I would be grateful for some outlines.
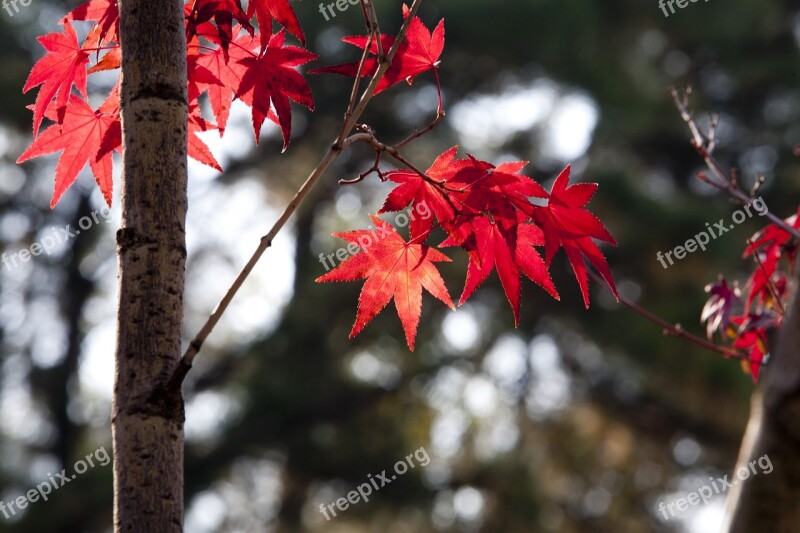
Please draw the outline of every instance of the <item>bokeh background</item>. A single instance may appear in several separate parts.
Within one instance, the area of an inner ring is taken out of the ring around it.
[[[340,158],[270,250],[204,349],[187,383],[186,532],[585,532],[714,531],[722,519],[723,496],[664,521],[656,507],[731,470],[747,416],[752,383],[737,364],[671,337],[619,305],[598,285],[592,285],[592,308],[586,311],[563,253],[551,269],[563,300],[557,303],[530,282],[524,286],[522,320],[517,330],[495,275],[455,314],[426,295],[416,352],[408,353],[397,316],[387,309],[354,341],[347,340],[361,284],[317,284],[313,280],[325,272],[317,257],[343,245],[330,232],[365,227],[390,187],[374,178],[356,186],[338,187],[337,179],[353,177],[372,163],[369,149],[355,148]],[[665,271],[655,258],[735,210],[736,206],[692,177],[702,167],[666,91],[670,85],[693,84],[695,109],[721,113],[719,157],[725,166],[736,166],[747,185],[761,172],[766,178],[762,196],[771,210],[785,217],[794,212],[800,191],[794,146],[800,143],[798,64],[800,6],[796,1],[750,0],[697,2],[666,18],[654,0],[429,0],[420,12],[429,28],[445,17],[447,42],[440,71],[448,116],[439,128],[408,148],[408,157],[423,167],[452,144],[489,161],[531,160],[525,172],[547,187],[568,162],[576,179],[601,183],[590,208],[604,221],[621,245],[604,249],[623,293],[666,319],[701,333],[699,314],[706,296],[702,288],[719,274],[744,279],[752,266],[741,259],[744,241],[764,223],[757,216]],[[120,219],[117,197],[112,215],[47,254],[14,268],[0,267],[0,498],[7,502],[103,445],[109,452],[116,269],[114,233]],[[336,134],[349,86],[343,77],[311,77],[317,112],[295,108],[292,147],[282,156],[277,131],[269,124],[256,148],[246,107],[236,105],[224,140],[213,131],[204,136],[227,172],[221,175],[196,163],[191,165],[185,339],[191,338],[256,244]],[[79,2],[34,1],[12,17],[0,11],[0,237],[5,253],[16,252],[103,206],[87,168],[54,211],[49,208],[56,157],[18,167],[14,162],[30,141],[30,95],[20,93],[30,67],[42,52],[35,36],[58,30],[57,21]],[[105,532],[112,524],[111,465],[95,468],[9,519],[0,516],[0,532]],[[364,118],[386,140],[400,139],[433,116],[437,95],[429,75],[378,96]],[[355,59],[354,50],[338,42],[342,35],[363,32],[360,10],[352,7],[326,22],[314,0],[293,3],[321,65]],[[328,522],[318,510],[422,446],[430,461]],[[461,294],[466,258],[452,252],[455,262],[442,268],[451,294]],[[400,0],[380,1],[383,31],[395,32],[400,22]],[[98,99],[113,83],[112,76],[92,76]]]

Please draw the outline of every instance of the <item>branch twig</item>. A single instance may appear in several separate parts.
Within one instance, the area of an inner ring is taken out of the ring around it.
[[[408,28],[423,0],[414,0],[406,18],[391,48],[385,56],[378,55],[378,68],[358,101],[351,97],[341,129],[335,140],[316,167],[310,174],[269,231],[262,237],[258,246],[206,322],[188,346],[166,387],[175,389],[180,386],[191,367],[194,359],[230,304],[233,298],[244,283],[266,250],[271,246],[274,239],[289,219],[303,202],[334,160],[353,142],[347,138],[372,98],[377,85],[388,69],[400,45],[404,41]],[[361,60],[358,75],[354,83],[355,88],[352,94],[357,94],[360,77],[370,47],[367,46]],[[372,0],[362,0],[362,5],[373,21],[377,20]],[[378,26],[371,26],[370,35],[372,39]],[[380,51],[380,40],[378,36],[378,46]]]
[[[753,362],[748,355],[741,352],[735,349],[721,346],[688,332],[679,324],[673,324],[661,318],[630,300],[621,294],[619,294],[619,302],[649,321],[662,328],[665,335],[679,337],[708,350],[718,353],[728,358],[743,360]],[[608,287],[604,280],[589,268],[588,273],[597,283],[607,288]],[[766,362],[761,362],[762,365],[766,366]]]
[[[687,125],[692,135],[691,144],[703,159],[706,165],[716,179],[712,179],[703,173],[698,173],[698,178],[721,190],[726,192],[743,205],[750,203],[752,198],[740,189],[736,175],[730,176],[726,173],[713,155],[716,144],[716,132],[720,117],[712,115],[710,128],[708,134],[703,134],[689,109],[689,98],[691,94],[691,87],[687,87],[684,91],[682,99],[675,88],[671,88],[670,93],[681,118]],[[786,231],[798,242],[800,242],[800,232],[791,226],[768,210],[766,215],[772,222]]]
[[[412,141],[422,136],[435,128],[444,117],[445,116],[445,112],[443,108],[441,85],[437,67],[433,69],[437,89],[438,103],[436,116],[433,121],[421,130],[415,129],[414,132],[405,139],[396,144],[395,143],[395,148],[401,148]]]

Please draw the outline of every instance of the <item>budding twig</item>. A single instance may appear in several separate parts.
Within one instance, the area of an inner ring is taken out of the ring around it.
[[[697,177],[703,181],[727,193],[737,201],[744,205],[748,204],[752,199],[750,195],[741,190],[737,181],[735,172],[730,176],[726,173],[713,155],[716,144],[716,132],[720,117],[712,115],[711,122],[708,133],[703,133],[689,110],[689,98],[692,92],[691,87],[687,87],[681,97],[676,89],[671,88],[670,93],[677,109],[682,119],[686,124],[692,135],[691,144],[703,159],[707,167],[716,179],[712,179],[703,173],[698,173]],[[769,220],[789,233],[795,241],[800,242],[800,232],[768,210],[766,215]]]

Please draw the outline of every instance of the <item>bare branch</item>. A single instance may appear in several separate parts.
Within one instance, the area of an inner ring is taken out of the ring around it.
[[[698,178],[727,193],[737,201],[744,205],[748,204],[753,198],[740,189],[735,172],[730,176],[724,171],[718,161],[713,157],[712,153],[716,145],[715,135],[719,119],[712,116],[711,125],[708,135],[702,132],[688,108],[691,91],[691,87],[686,87],[682,98],[676,89],[671,88],[670,93],[682,119],[688,127],[692,135],[691,144],[703,159],[707,167],[716,179],[711,179],[707,175],[699,173]],[[765,214],[769,220],[789,233],[795,241],[800,242],[800,232],[770,211]]]

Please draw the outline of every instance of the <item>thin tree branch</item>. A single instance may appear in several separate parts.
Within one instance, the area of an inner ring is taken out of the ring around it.
[[[713,155],[716,144],[715,136],[719,118],[712,115],[710,128],[707,135],[702,132],[689,109],[689,98],[692,92],[691,87],[687,87],[684,91],[683,97],[679,97],[677,89],[671,88],[670,93],[681,117],[688,127],[692,135],[691,144],[703,159],[707,167],[717,179],[713,180],[704,174],[698,174],[698,178],[727,193],[743,205],[750,203],[753,199],[747,194],[741,190],[734,175],[729,177]],[[766,215],[772,222],[786,231],[798,242],[800,242],[800,232],[788,224],[783,220],[768,210]]]
[[[335,140],[316,167],[310,174],[269,231],[261,238],[260,243],[248,261],[203,326],[188,346],[170,380],[169,386],[176,388],[180,386],[191,367],[194,359],[228,307],[236,294],[249,276],[257,263],[289,219],[303,202],[334,160],[354,141],[348,141],[347,136],[354,127],[372,98],[378,84],[388,69],[400,45],[404,41],[408,28],[423,0],[414,0],[392,46],[385,57],[378,56],[378,68],[357,103],[350,102],[342,127]],[[362,0],[362,5],[374,14],[374,6],[372,0]],[[360,71],[366,59],[366,53],[361,59]],[[353,84],[359,84],[358,76]]]
[[[374,6],[369,4],[370,0],[361,0],[362,9],[364,13],[365,21],[368,31],[368,40],[362,54],[351,91],[351,93],[347,109],[345,113],[342,128],[344,129],[351,116],[356,105],[360,88],[360,82],[373,40],[376,38],[376,30],[379,43],[380,41],[380,33],[376,23],[374,27],[371,23],[371,19],[374,18],[370,13],[374,14]]]
[[[688,332],[679,324],[673,324],[661,318],[630,300],[621,294],[619,294],[619,302],[649,321],[662,328],[665,335],[682,338],[705,349],[718,353],[728,358],[748,361],[753,362],[749,356],[735,349],[721,346]],[[608,286],[603,279],[589,268],[588,273],[597,283],[607,288]],[[766,361],[759,363],[766,367]]]
[[[383,174],[379,169],[379,164],[383,153],[387,153],[391,157],[425,180],[440,189],[446,197],[449,192],[462,193],[467,191],[466,187],[459,188],[455,188],[448,186],[446,180],[438,180],[429,176],[403,156],[399,151],[397,146],[388,145],[378,140],[373,131],[366,126],[361,126],[361,132],[351,136],[348,140],[352,142],[356,142],[360,141],[371,145],[375,150],[377,154],[376,160],[372,167],[353,180],[340,180],[339,184],[349,184],[356,183],[363,180],[370,173],[375,172],[383,179]]]

